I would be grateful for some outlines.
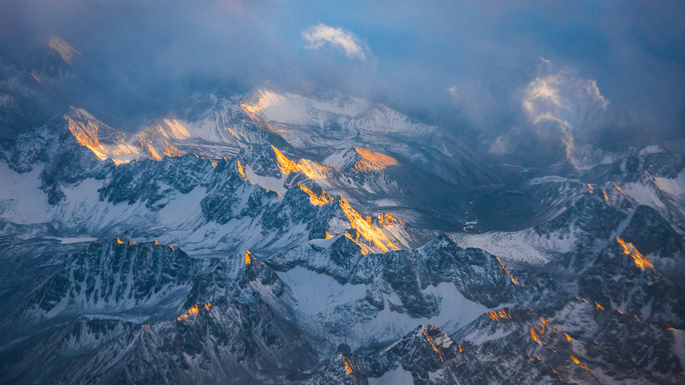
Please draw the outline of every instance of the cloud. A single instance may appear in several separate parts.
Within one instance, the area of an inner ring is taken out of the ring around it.
[[[110,2],[86,0],[24,0],[0,2],[0,64],[23,66],[22,62],[38,56],[34,51],[44,49],[51,36],[58,36],[78,51],[68,71],[86,77],[67,94],[80,98],[68,102],[134,126],[134,119],[174,108],[193,92],[213,92],[219,89],[251,89],[271,80],[287,89],[304,81],[384,104],[458,134],[485,153],[500,135],[514,156],[527,161],[533,130],[545,130],[556,136],[555,154],[562,156],[558,124],[551,121],[531,123],[546,104],[556,116],[572,125],[577,146],[600,142],[602,149],[613,150],[685,137],[685,23],[678,22],[685,3],[651,8],[648,1],[604,2],[599,6],[590,1],[545,2],[526,0],[509,5],[461,0],[434,2],[320,2],[315,5],[301,0],[198,0],[193,2],[170,0],[162,7],[157,0],[129,0]],[[559,102],[584,100],[600,107],[610,98],[606,113],[585,118],[572,116],[574,109],[555,106],[546,94],[558,88]],[[565,95],[567,88],[549,79],[570,64],[591,81],[581,80],[583,98]],[[530,118],[522,107],[523,92],[537,75],[544,87],[532,102],[534,116]],[[50,84],[50,80],[40,74],[41,62],[22,77],[32,84],[31,71]],[[520,139],[509,132],[514,125],[522,130]],[[597,133],[595,137],[583,137],[578,130]]]
[[[595,80],[588,80],[585,84],[585,90],[590,98],[599,103],[604,110],[608,104],[608,100],[604,97],[601,94]]]
[[[47,42],[48,46],[54,49],[62,58],[69,65],[73,64],[73,60],[74,56],[80,55],[80,53],[63,40],[57,37],[53,37]]]
[[[532,124],[538,127],[538,134],[545,123],[550,124],[547,128],[559,128],[561,135],[561,140],[565,147],[567,159],[577,168],[581,168],[579,161],[574,155],[575,149],[575,140],[574,135],[583,129],[581,122],[584,116],[590,111],[599,109],[604,111],[610,103],[600,92],[595,80],[580,79],[573,70],[563,69],[558,73],[536,78],[528,84],[523,93],[522,107]]]
[[[446,90],[450,95],[453,101],[453,103],[457,103],[461,98],[458,92],[457,93],[458,89],[456,85],[454,85],[452,86]]]
[[[318,24],[309,28],[302,32],[302,38],[309,43],[305,48],[312,49],[317,49],[322,47],[327,43],[339,50],[342,50],[345,55],[350,58],[357,58],[361,60],[366,60],[367,56],[365,52],[369,51],[367,47],[360,41],[358,37],[351,33],[338,28],[331,27],[323,24]]]
[[[506,140],[503,136],[499,136],[496,140],[490,147],[488,151],[490,153],[496,155],[506,155],[510,153],[511,152],[508,147]]]
[[[545,67],[547,70],[551,70],[552,69],[552,65],[551,61],[546,59],[542,57],[540,57],[541,66]]]

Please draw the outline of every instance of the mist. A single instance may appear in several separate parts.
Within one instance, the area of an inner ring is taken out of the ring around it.
[[[495,1],[412,2],[408,1],[341,2],[323,5],[302,1],[115,1],[4,1],[0,6],[0,59],[4,65],[20,71],[43,50],[51,37],[63,39],[78,52],[70,67],[81,79],[63,97],[124,129],[134,129],[140,120],[171,111],[192,93],[230,88],[247,91],[271,81],[290,90],[303,83],[329,88],[383,103],[426,122],[454,132],[482,152],[497,157],[515,157],[533,137],[536,145],[551,147],[555,154],[563,154],[571,136],[576,147],[588,142],[602,148],[615,149],[665,142],[685,137],[685,26],[682,20],[685,3],[565,1],[561,2],[525,1],[510,5]],[[563,109],[552,99],[534,98],[531,109],[525,108],[532,86],[544,82],[562,98]]]

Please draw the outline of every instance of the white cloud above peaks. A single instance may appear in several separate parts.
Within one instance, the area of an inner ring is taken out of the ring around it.
[[[307,29],[302,32],[302,38],[309,44],[304,48],[311,49],[318,49],[323,47],[327,44],[340,51],[349,58],[356,58],[362,60],[366,60],[369,53],[368,47],[355,35],[340,28],[331,27],[324,24],[317,24]]]
[[[606,110],[609,102],[600,92],[595,80],[579,78],[574,70],[564,69],[554,74],[536,78],[528,84],[523,93],[522,107],[534,126],[550,123],[558,127],[562,135],[562,140],[566,148],[566,156],[577,169],[580,165],[575,156],[575,135],[591,128],[582,126],[583,117],[588,116],[588,112],[597,109]],[[551,68],[551,62],[541,58],[547,66]]]

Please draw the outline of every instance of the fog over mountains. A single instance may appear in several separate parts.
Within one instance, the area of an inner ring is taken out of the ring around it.
[[[297,2],[283,4],[204,1],[192,5],[174,1],[162,10],[152,2],[90,3],[66,1],[48,5],[32,1],[1,4],[0,98],[0,384],[156,384],[160,383],[273,384],[479,384],[490,383],[677,384],[685,381],[685,151],[682,124],[682,25],[670,23],[677,6],[567,4],[563,7],[527,2],[516,10],[504,5],[372,4],[308,8]],[[643,18],[631,34],[624,29],[638,14]],[[525,26],[505,16],[526,16]],[[590,11],[600,16],[579,25]]]

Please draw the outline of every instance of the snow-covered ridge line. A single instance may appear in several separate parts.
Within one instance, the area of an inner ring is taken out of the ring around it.
[[[190,250],[209,249],[218,242],[240,249],[289,247],[312,238],[346,234],[367,251],[386,251],[409,244],[401,238],[410,236],[402,229],[405,223],[386,213],[363,218],[344,197],[339,197],[334,204],[321,208],[325,219],[303,213],[319,210],[311,198],[312,190],[323,196],[316,185],[305,186],[306,177],[299,169],[287,176],[279,175],[281,181],[293,180],[282,196],[250,181],[248,177],[257,163],[250,161],[247,175],[239,158],[225,158],[216,162],[190,155],[154,160],[150,159],[116,165],[107,161],[103,162],[89,149],[84,148],[76,139],[68,137],[57,142],[48,142],[55,149],[39,149],[46,164],[30,173],[17,175],[10,169],[5,170],[7,179],[23,185],[20,189],[7,189],[6,204],[0,212],[0,217],[12,223],[39,225],[67,218],[63,225],[62,236],[106,236],[116,229],[136,228],[141,237],[155,236],[168,243],[184,239],[192,244]],[[278,169],[279,164],[275,156],[260,162],[261,167]],[[237,228],[255,235],[247,239],[232,234]],[[302,210],[302,216],[279,217],[292,210]],[[156,217],[152,228],[138,225]],[[51,195],[44,206],[43,190]],[[280,226],[281,221],[290,222],[292,226]],[[39,173],[39,178],[22,177]],[[271,154],[276,154],[277,149],[270,147]],[[284,236],[285,243],[277,237]]]

